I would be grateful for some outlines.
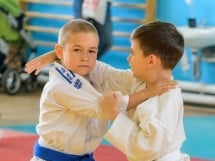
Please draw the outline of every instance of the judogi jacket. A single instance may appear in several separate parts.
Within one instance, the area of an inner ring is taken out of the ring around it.
[[[161,95],[150,98],[137,106],[136,109],[129,110],[128,112],[119,114],[108,131],[106,135],[106,139],[123,152],[127,157],[129,161],[174,161],[189,160],[189,157],[187,155],[181,154],[180,149],[185,139],[185,134],[183,126],[183,102],[181,93],[181,89],[177,88]],[[124,70],[117,70],[101,62],[97,62],[96,68],[94,70],[90,75],[90,80],[97,83],[95,84],[101,88],[105,88],[109,87],[113,90],[119,90],[124,94],[128,94],[137,91],[146,87],[147,86],[134,78],[130,70],[122,71]]]
[[[45,147],[66,153],[78,155],[88,154],[93,152],[97,148],[105,134],[107,130],[109,121],[103,120],[100,113],[99,102],[101,95],[90,83],[88,80],[70,71],[69,71],[59,64],[55,63],[55,67],[50,70],[49,81],[45,85],[43,90],[40,101],[40,111],[39,122],[37,126],[37,132],[40,137],[38,142],[41,146]],[[122,105],[126,109],[128,101],[127,95],[125,96],[125,100],[121,99]]]

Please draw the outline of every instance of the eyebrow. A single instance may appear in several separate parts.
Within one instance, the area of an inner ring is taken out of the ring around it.
[[[73,47],[78,47],[82,48],[82,46],[80,45],[75,44]],[[98,50],[98,47],[90,47],[90,49],[93,49]]]
[[[76,45],[75,43],[74,47],[81,47],[81,45]]]
[[[95,47],[90,47],[90,49],[96,49],[97,50],[99,48]]]

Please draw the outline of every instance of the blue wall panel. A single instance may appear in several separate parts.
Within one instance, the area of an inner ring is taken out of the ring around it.
[[[187,5],[184,0],[179,0],[175,1],[171,0],[157,0],[157,19],[163,21],[167,21],[172,23],[177,26],[186,26],[188,23],[188,18],[192,17],[196,19],[198,27],[207,26],[214,26],[215,24],[215,9],[214,11],[215,1],[213,0],[193,0],[191,5]],[[210,63],[206,62],[201,63],[202,76],[199,80],[195,80],[192,74],[192,55],[190,49],[186,47],[186,51],[187,63],[188,63],[187,68],[184,68],[184,62],[180,62],[176,67],[173,72],[175,79],[190,81],[199,82],[206,82],[206,74],[205,70],[207,70],[208,74],[211,75],[214,69],[214,63]],[[74,16],[74,11],[72,6],[61,6],[53,5],[37,4],[33,3],[27,6],[32,11],[38,11],[42,13],[53,13],[64,14]],[[138,9],[134,9],[118,7],[112,7],[111,12],[113,17],[129,18],[140,19],[144,19],[145,15],[144,10]],[[30,24],[45,27],[60,28],[67,20],[50,19],[34,18],[29,21]],[[131,33],[134,28],[138,26],[138,23],[126,22],[119,22],[113,21],[113,29],[116,33],[118,31]],[[119,65],[123,68],[129,67],[127,65],[126,58],[129,54],[128,52],[108,51],[102,58],[103,61],[107,61],[111,58],[108,54],[113,55],[115,60],[119,60],[119,62],[125,62],[125,65]],[[36,32],[32,32],[33,38],[37,40],[57,42],[57,34],[43,33]],[[113,44],[118,45],[129,48],[130,44],[128,37],[123,37],[113,36]],[[114,2],[132,3],[136,3],[143,4],[146,0],[114,0]],[[37,55],[41,55],[45,51],[51,47],[44,47],[40,46]],[[123,52],[125,55],[123,58],[121,55]]]

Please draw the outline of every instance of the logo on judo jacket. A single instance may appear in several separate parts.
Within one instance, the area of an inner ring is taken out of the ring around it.
[[[83,84],[80,79],[76,77],[76,75],[72,72],[68,70],[67,70],[64,68],[59,67],[55,67],[55,68],[60,74],[60,75],[64,77],[67,81],[68,82],[72,85],[77,89],[78,89],[82,88],[82,84]]]

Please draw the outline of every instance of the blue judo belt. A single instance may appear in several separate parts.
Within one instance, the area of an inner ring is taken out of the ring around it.
[[[55,150],[40,146],[37,141],[34,146],[34,156],[35,156],[47,161],[96,161],[93,158],[93,153],[89,154],[82,155],[78,155],[66,154]]]

